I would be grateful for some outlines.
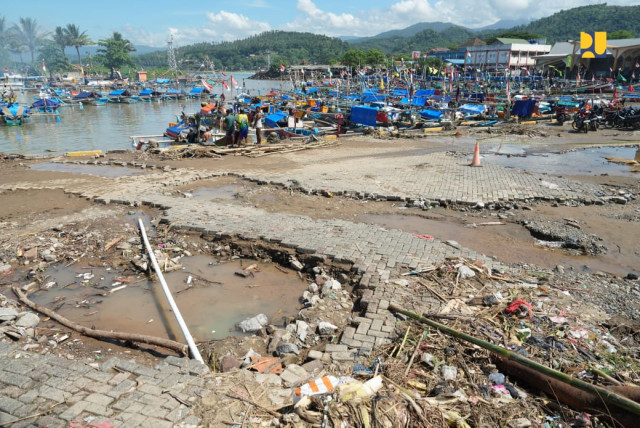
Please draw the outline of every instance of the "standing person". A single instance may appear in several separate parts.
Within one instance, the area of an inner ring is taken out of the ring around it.
[[[249,129],[248,116],[243,109],[236,117],[236,144],[240,146],[246,145],[248,138],[248,127]]]
[[[252,124],[256,131],[256,145],[260,145],[262,142],[262,131],[263,125],[262,121],[263,115],[262,110],[258,107],[256,107],[254,115]]]
[[[228,146],[233,147],[234,143],[234,139],[235,127],[236,117],[231,113],[234,112],[230,109],[227,109],[225,118],[224,119],[223,124],[226,134],[226,142]]]

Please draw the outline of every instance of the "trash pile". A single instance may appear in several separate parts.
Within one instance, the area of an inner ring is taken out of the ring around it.
[[[316,314],[307,321],[293,320],[283,329],[269,325],[269,321],[255,317],[258,339],[268,342],[267,354],[260,355],[251,349],[231,367],[223,363],[226,373],[212,374],[224,377],[249,371],[257,372],[254,377],[275,400],[247,409],[246,404],[255,404],[246,393],[235,392],[216,404],[228,406],[235,400],[245,403],[235,414],[237,421],[243,415],[264,426],[376,426],[473,427],[496,426],[519,427],[604,426],[633,426],[639,408],[640,335],[611,331],[591,304],[585,305],[577,296],[591,293],[588,288],[566,286],[567,274],[524,269],[516,275],[509,276],[461,258],[451,258],[441,265],[407,272],[403,279],[390,281],[400,301],[405,292],[419,300],[420,292],[435,295],[440,302],[439,310],[421,316],[393,304],[389,308],[396,318],[395,340],[368,352],[354,354],[339,342],[344,323],[337,323],[338,330],[321,331]],[[637,281],[616,279],[639,291]],[[637,401],[631,412],[615,400],[625,403]],[[309,303],[315,298],[306,291],[305,298]],[[326,309],[324,300],[315,304]],[[346,315],[347,324],[354,319]]]

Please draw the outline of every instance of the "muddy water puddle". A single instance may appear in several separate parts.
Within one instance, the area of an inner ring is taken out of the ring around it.
[[[524,148],[505,145],[490,144],[481,149],[481,156],[482,162],[534,172],[563,175],[600,175],[604,174],[626,176],[638,176],[639,170],[629,165],[618,164],[607,161],[604,157],[622,158],[632,160],[637,156],[638,149],[631,147],[608,147],[590,148],[563,153],[529,153]]]
[[[461,246],[491,257],[508,264],[517,263],[527,263],[542,267],[551,268],[560,265],[582,271],[586,270],[593,271],[599,270],[624,275],[630,268],[617,263],[607,258],[571,255],[567,251],[541,244],[538,240],[532,237],[528,230],[518,224],[508,223],[501,225],[493,225],[481,226],[480,223],[493,221],[496,219],[461,219],[444,216],[440,219],[431,219],[410,215],[364,215],[359,217],[359,221],[371,224],[375,224],[390,229],[397,229],[410,233],[432,236],[442,241],[452,240],[458,242]],[[477,226],[468,226],[472,224]]]
[[[31,169],[42,171],[65,172],[69,173],[90,175],[107,178],[115,178],[127,176],[140,175],[145,174],[145,171],[132,168],[94,165],[67,164],[52,162],[45,162],[31,166]]]
[[[270,323],[281,324],[284,317],[295,315],[301,307],[299,299],[307,285],[293,271],[281,272],[272,264],[243,260],[217,264],[216,260],[207,256],[196,256],[181,259],[183,270],[165,274],[165,278],[180,311],[196,341],[205,341],[223,338],[241,333],[235,330],[236,323],[264,312],[269,317]],[[145,277],[123,276],[118,272],[105,268],[81,268],[72,266],[66,269],[59,267],[49,269],[46,274],[50,275],[46,282],[51,287],[30,296],[35,301],[82,325],[101,329],[150,335],[183,341],[182,333],[171,311],[158,281],[151,282]],[[253,275],[245,278],[233,273],[254,263],[258,266]]]
[[[201,187],[191,191],[190,192],[194,199],[205,200],[232,200],[236,198],[238,194],[242,192],[245,187],[241,184],[229,184],[225,185],[212,187]]]

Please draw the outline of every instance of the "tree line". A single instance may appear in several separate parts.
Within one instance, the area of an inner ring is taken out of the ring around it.
[[[179,70],[186,72],[225,70],[248,70],[269,69],[278,73],[281,66],[316,64],[334,65],[341,64],[356,67],[387,65],[392,60],[411,60],[411,51],[426,52],[434,48],[444,47],[455,49],[461,44],[475,37],[490,43],[499,37],[531,39],[546,38],[548,42],[579,38],[580,31],[599,30],[609,31],[608,39],[629,38],[640,33],[640,6],[617,7],[604,4],[580,7],[560,12],[525,25],[504,30],[488,30],[479,32],[455,25],[437,31],[430,28],[409,36],[395,34],[388,37],[375,37],[350,43],[339,39],[311,33],[278,31],[269,31],[240,40],[228,42],[203,42],[177,48],[175,52]],[[110,73],[112,79],[114,71],[125,67],[146,69],[159,76],[168,74],[167,54],[165,50],[134,56],[135,46],[116,31],[109,38],[93,41],[86,32],[74,24],[56,27],[53,32],[44,31],[33,18],[20,18],[17,23],[10,24],[0,15],[0,64],[10,65],[9,52],[20,58],[19,67],[38,75],[40,59],[45,60],[47,72],[54,73],[76,70],[85,73]],[[81,58],[80,47],[98,45],[98,53],[92,58]],[[73,63],[64,53],[66,47],[75,47],[78,63]],[[420,59],[426,65],[440,67],[439,59]],[[25,53],[30,61],[25,61]]]
[[[12,53],[20,58],[17,67],[19,71],[31,74],[39,74],[39,64],[42,60],[42,70],[51,76],[55,73],[67,72],[75,69],[86,75],[92,67],[101,67],[101,71],[108,70],[113,78],[114,71],[125,66],[136,66],[131,53],[135,51],[133,44],[116,31],[109,38],[96,41],[92,41],[88,34],[75,24],[68,24],[63,27],[58,25],[53,32],[44,31],[34,18],[21,17],[18,22],[10,25],[4,16],[0,16],[0,60],[8,69],[11,64],[8,53]],[[94,56],[91,63],[83,63],[80,53],[81,46],[99,45],[98,54]],[[73,65],[64,52],[66,47],[74,47],[77,53],[78,63]],[[24,56],[25,52],[29,54],[30,62],[25,61]]]

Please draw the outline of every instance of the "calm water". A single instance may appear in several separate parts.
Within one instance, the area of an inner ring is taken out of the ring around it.
[[[174,122],[181,112],[192,113],[199,111],[201,100],[190,100],[154,102],[139,102],[132,104],[109,103],[103,106],[84,105],[82,110],[77,105],[61,107],[59,117],[45,117],[33,116],[24,126],[8,126],[0,125],[0,152],[24,154],[63,154],[70,151],[127,149],[131,148],[130,135],[157,135],[162,134],[170,122]],[[273,88],[280,89],[280,81],[262,81],[245,79],[246,89],[253,95],[265,94]],[[234,76],[241,88],[233,91],[233,96],[242,90],[243,80],[249,74],[235,74]],[[19,102],[31,104],[33,93],[23,93],[18,97]],[[290,90],[290,82],[283,82],[282,86],[284,90]],[[223,91],[220,86],[216,86],[213,92],[219,94]],[[225,92],[226,98],[230,99],[230,92]]]

